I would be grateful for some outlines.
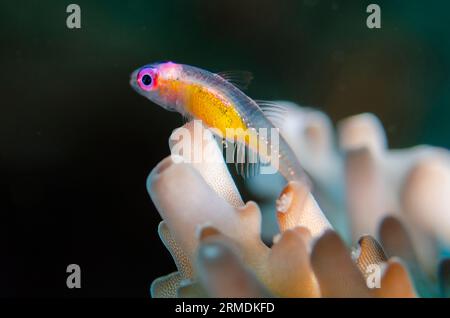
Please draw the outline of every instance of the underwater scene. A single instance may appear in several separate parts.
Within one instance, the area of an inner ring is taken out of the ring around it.
[[[0,103],[0,299],[109,298],[144,299],[155,305],[159,298],[173,298],[166,312],[277,312],[282,298],[450,298],[450,3],[443,1],[245,0],[99,1],[4,1],[0,5],[2,99]],[[213,308],[204,298],[258,298],[262,301],[222,303]]]

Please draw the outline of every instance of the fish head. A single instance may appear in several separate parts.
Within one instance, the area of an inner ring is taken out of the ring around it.
[[[180,89],[179,81],[182,71],[182,65],[171,62],[158,63],[148,64],[141,67],[132,72],[130,80],[130,84],[133,88],[136,91],[143,96],[167,110],[182,112],[180,108],[179,93]]]

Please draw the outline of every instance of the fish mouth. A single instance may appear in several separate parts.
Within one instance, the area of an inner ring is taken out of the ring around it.
[[[136,91],[139,92],[139,88],[137,82],[137,77],[139,70],[140,69],[136,70],[135,70],[131,73],[129,82],[131,87]]]

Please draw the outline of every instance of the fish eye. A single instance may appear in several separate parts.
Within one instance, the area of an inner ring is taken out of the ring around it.
[[[138,86],[142,89],[146,91],[150,91],[154,89],[155,88],[156,80],[156,71],[152,68],[142,68],[144,69],[140,70],[137,76],[137,80]]]
[[[150,75],[146,74],[142,77],[142,83],[146,86],[147,86],[151,85],[152,81],[152,79]]]

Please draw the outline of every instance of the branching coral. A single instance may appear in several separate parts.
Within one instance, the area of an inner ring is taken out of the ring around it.
[[[153,297],[191,297],[202,296],[225,297],[262,297],[271,295],[285,297],[416,297],[418,289],[432,295],[437,292],[434,286],[437,256],[436,238],[448,245],[450,205],[442,205],[448,198],[450,168],[447,151],[426,147],[394,152],[386,150],[386,139],[380,123],[371,115],[359,115],[346,120],[339,125],[340,150],[334,147],[331,124],[325,115],[317,111],[285,103],[288,108],[281,132],[316,183],[314,195],[302,184],[290,181],[277,199],[276,214],[280,233],[273,238],[273,245],[269,248],[261,239],[261,210],[255,202],[244,203],[230,174],[212,134],[206,128],[199,134],[193,134],[192,146],[203,147],[210,160],[174,163],[172,155],[166,158],[149,175],[147,186],[151,197],[163,220],[158,229],[161,239],[174,258],[178,271],[153,281],[151,291]],[[346,230],[341,230],[348,214],[352,236],[357,246],[351,252],[336,231],[345,236]],[[441,290],[448,292],[449,267],[444,264],[440,268]],[[381,269],[380,287],[367,286],[376,265]],[[185,128],[192,131],[193,125],[188,123]],[[423,246],[428,246],[427,253],[421,252]]]

